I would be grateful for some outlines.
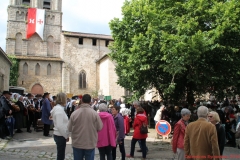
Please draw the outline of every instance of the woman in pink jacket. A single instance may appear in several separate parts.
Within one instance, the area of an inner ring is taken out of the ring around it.
[[[175,124],[174,129],[173,137],[172,142],[172,149],[174,153],[177,153],[177,156],[178,160],[185,160],[184,147],[184,143],[185,129],[188,123],[188,121],[190,118],[191,113],[189,109],[184,108],[181,110],[181,114],[182,118]]]
[[[101,160],[105,160],[105,155],[107,155],[107,160],[112,160],[112,147],[116,147],[116,129],[112,115],[107,112],[108,109],[106,104],[104,103],[103,103],[99,105],[99,115],[101,119],[103,124],[103,128],[98,133],[98,139],[97,148],[99,149],[100,159]]]

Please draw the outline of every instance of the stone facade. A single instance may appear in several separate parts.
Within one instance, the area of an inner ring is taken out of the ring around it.
[[[93,95],[97,93],[117,99],[124,96],[124,89],[116,84],[117,76],[114,70],[115,66],[106,55],[111,51],[107,47],[113,40],[110,35],[91,34],[76,32],[62,31],[62,14],[61,10],[62,6],[62,0],[31,0],[29,4],[22,0],[10,0],[10,4],[8,8],[8,22],[6,42],[6,54],[13,54],[20,60],[19,67],[19,71],[18,86],[26,88],[26,92],[30,92],[34,94],[46,92],[49,92],[54,95],[61,91],[69,94],[78,95],[86,93]],[[26,39],[27,17],[28,7],[33,7],[42,9],[46,9],[45,18],[45,23],[43,39],[40,38],[36,33],[28,39]],[[50,1],[51,5],[49,7],[48,5]]]
[[[103,58],[98,61],[98,65],[99,79],[98,83],[99,89],[100,94],[107,96],[111,96],[112,98],[117,99],[121,98],[126,95],[125,93],[125,89],[118,85],[116,84],[118,77],[115,71],[115,66],[114,62],[110,60],[108,56],[104,56]]]
[[[7,56],[5,52],[3,51],[1,47],[0,48],[0,93],[5,90],[9,90],[9,85],[10,69],[11,65],[12,65],[10,60]]]
[[[63,91],[67,93],[71,93],[77,95],[87,93],[91,94],[96,93],[107,96],[111,95],[112,97],[117,98],[121,97],[124,93],[117,89],[120,87],[116,84],[117,77],[106,76],[107,73],[112,74],[111,71],[116,75],[114,71],[114,65],[108,60],[106,64],[104,61],[97,61],[109,53],[110,51],[107,46],[113,39],[109,36],[105,35],[91,34],[72,32],[63,31],[61,45],[62,43],[61,58],[64,59],[63,74]],[[83,70],[86,74],[86,84],[87,84],[86,88],[80,88],[79,85],[80,79],[79,75]],[[110,88],[114,88],[118,94],[111,92]]]
[[[62,26],[62,15],[61,8],[62,0],[54,0],[50,1],[46,0],[31,0],[30,3],[26,3],[26,1],[20,0],[11,0],[8,9],[8,22],[6,42],[6,53],[14,55],[20,60],[19,67],[19,71],[18,86],[26,88],[26,92],[32,92],[33,87],[37,84],[43,88],[37,93],[42,94],[47,91],[55,94],[62,90],[62,61],[60,57],[61,40]],[[45,22],[43,38],[42,40],[36,33],[30,38],[26,40],[27,22],[27,13],[29,7],[43,9],[45,9]],[[47,73],[47,68],[50,64],[50,75],[48,71]],[[39,73],[36,74],[36,65]],[[45,4],[50,4],[49,6]]]

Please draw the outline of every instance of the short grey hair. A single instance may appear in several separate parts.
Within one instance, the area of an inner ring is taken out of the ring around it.
[[[134,100],[133,105],[141,106],[140,102],[139,101],[135,101]]]
[[[191,111],[185,108],[184,107],[181,111],[181,116],[190,115],[191,115]]]
[[[204,118],[208,118],[207,117],[209,111],[207,107],[205,106],[200,106],[197,111],[198,118],[199,117]]]
[[[99,112],[106,112],[108,109],[107,105],[105,103],[101,103],[99,106]]]

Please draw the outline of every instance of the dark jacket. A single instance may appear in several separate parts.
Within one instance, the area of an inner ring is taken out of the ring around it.
[[[18,101],[17,100],[16,105],[18,105],[20,109],[21,110],[17,112],[13,112],[13,115],[15,119],[15,129],[19,129],[23,128],[23,118],[24,106],[22,102],[21,101]]]
[[[223,153],[225,142],[225,130],[221,124],[219,123],[215,125],[216,127],[218,139],[218,143],[219,147],[220,155],[224,154]]]
[[[50,112],[52,108],[51,107],[50,102],[46,97],[43,102],[42,109],[42,119],[41,119],[44,124],[52,125],[50,124],[52,124],[52,120],[49,119],[50,115]]]
[[[1,108],[3,116],[6,117],[4,116],[9,116],[9,112],[11,109],[11,105],[9,101],[3,96],[1,96],[0,101],[1,101],[1,105],[2,109]]]
[[[123,139],[125,138],[124,127],[124,120],[121,114],[118,113],[115,117],[114,115],[114,124],[115,122],[116,129],[118,133],[118,137],[117,142],[119,142]]]

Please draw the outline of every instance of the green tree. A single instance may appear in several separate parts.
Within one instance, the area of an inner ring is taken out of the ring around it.
[[[19,69],[19,59],[18,61],[14,55],[8,55],[8,56],[12,63],[12,65],[10,69],[10,78],[9,85],[11,86],[15,86],[19,85],[17,83],[19,75],[18,71]]]
[[[240,5],[239,0],[187,0],[133,0],[125,2],[122,8],[123,19],[116,18],[110,21],[110,27],[114,41],[110,47],[111,51],[110,57],[117,62],[116,72],[119,77],[118,84],[134,93],[135,98],[140,96],[145,93],[146,89],[154,87],[158,90],[159,94],[166,100],[170,100],[174,102],[181,100],[187,100],[191,105],[194,101],[194,97],[208,92],[221,98],[228,92],[223,92],[224,89],[235,94],[239,93],[239,86],[240,50]]]

